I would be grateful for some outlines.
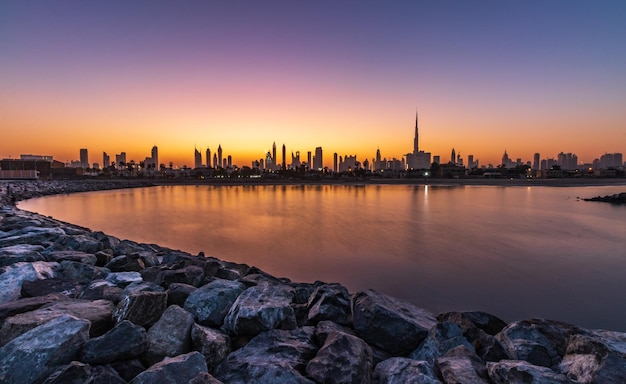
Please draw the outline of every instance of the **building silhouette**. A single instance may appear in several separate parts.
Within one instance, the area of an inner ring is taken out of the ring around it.
[[[286,148],[285,144],[283,144],[282,149],[282,169],[285,170],[286,168]]]
[[[80,150],[80,167],[84,169],[90,168],[89,167],[88,154],[88,150],[85,148],[81,149]]]
[[[272,163],[270,168],[268,165],[268,168],[274,171],[277,170],[278,162],[277,163],[276,146],[275,141],[273,142],[272,151]]]
[[[198,168],[202,167],[202,157],[200,151],[199,152],[197,148],[194,148],[194,168]]]
[[[322,170],[323,168],[323,160],[322,147],[316,147],[315,151],[315,155],[313,159],[313,168],[316,170]]]
[[[223,163],[222,150],[221,145],[218,145],[217,155],[218,165],[219,167],[223,167]]]
[[[206,158],[206,166],[207,168],[211,168],[211,153],[210,148],[207,147],[205,156]]]
[[[105,152],[103,152],[103,168],[108,168],[110,165],[110,156]]]

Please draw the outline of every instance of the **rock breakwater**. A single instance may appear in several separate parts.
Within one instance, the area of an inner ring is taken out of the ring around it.
[[[438,315],[370,289],[352,294],[338,283],[302,283],[272,276],[255,267],[118,238],[14,208],[4,183],[0,216],[0,382],[5,383],[265,383],[618,383],[626,376],[626,333],[584,329],[571,324],[545,319],[530,319],[508,323],[484,312],[449,312]],[[12,183],[9,190],[16,199],[53,193],[42,183]],[[90,182],[54,184],[63,193],[79,190]]]
[[[603,196],[599,196],[583,199],[586,201],[593,201],[606,202],[614,204],[626,204],[626,192],[621,193],[617,194]]]

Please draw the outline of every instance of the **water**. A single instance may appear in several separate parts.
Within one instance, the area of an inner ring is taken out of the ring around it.
[[[583,201],[576,198],[623,192],[626,187],[536,187],[368,185],[354,186],[323,185],[319,186],[169,186],[52,196],[22,202],[19,207],[120,237],[197,253],[201,251],[221,259],[254,265],[273,275],[306,282],[318,280],[343,283],[351,292],[373,288],[408,301],[436,313],[455,310],[483,310],[509,321],[537,317],[567,321],[585,327],[626,331],[626,309],[623,305],[623,296],[626,291],[626,207]]]

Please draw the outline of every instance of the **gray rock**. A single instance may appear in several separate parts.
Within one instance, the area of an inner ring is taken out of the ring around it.
[[[77,361],[73,361],[65,366],[60,367],[47,378],[42,384],[79,384],[88,383],[92,378],[92,366]]]
[[[403,357],[394,357],[383,361],[376,365],[373,374],[373,378],[380,384],[442,384],[436,377],[432,364],[425,361],[419,361]]]
[[[167,294],[164,292],[140,292],[125,297],[120,301],[113,315],[114,321],[119,322],[124,320],[128,320],[135,324],[145,327],[149,327],[159,319],[167,307]]]
[[[354,294],[353,305],[354,328],[358,336],[362,338],[369,343],[395,356],[405,356],[417,347],[427,336],[430,329],[438,323],[433,314],[408,303],[396,299],[373,290],[368,290]]]
[[[496,339],[500,342],[510,360],[523,360],[532,364],[552,368],[557,366],[565,354],[568,340],[571,335],[581,333],[581,329],[572,325],[560,322],[541,319],[531,319],[511,323],[496,335]]]
[[[189,285],[196,287],[200,286],[204,279],[204,273],[203,268],[194,265],[190,265],[182,268],[169,270],[164,270],[160,276],[160,284],[167,286],[174,283],[181,283]]]
[[[65,260],[65,261],[60,262],[60,270],[57,274],[65,279],[75,281],[82,284],[89,284],[92,280],[105,278],[109,274],[108,270],[88,264],[72,261]]]
[[[66,247],[67,249],[79,251],[94,254],[100,250],[104,249],[104,245],[100,241],[89,234],[77,234],[67,233],[72,236],[67,236],[63,237],[59,243]]]
[[[451,350],[443,357],[437,358],[435,362],[435,367],[438,372],[438,376],[441,377],[444,383],[472,383],[481,384],[479,383],[489,384],[489,379],[487,370],[484,362],[472,351],[463,346],[459,346]]]
[[[143,280],[140,273],[136,272],[117,272],[113,273],[109,273],[105,279],[110,282],[122,288],[123,288],[130,284],[134,282],[139,282]]]
[[[55,302],[49,305],[40,308],[33,311],[20,314],[7,318],[0,329],[0,345],[3,345],[16,338],[28,331],[45,323],[55,318],[61,317],[65,315],[70,315],[80,319],[88,320],[90,324],[90,336],[100,336],[112,327],[111,316],[115,307],[111,302],[104,300],[91,301],[74,299],[68,299]]]
[[[57,227],[51,228],[30,226],[11,233],[9,236],[4,237],[0,237],[0,247],[10,246],[20,244],[42,245],[44,246],[49,242],[54,242],[60,237],[65,235],[65,231],[61,228]]]
[[[222,384],[222,382],[217,379],[207,372],[200,372],[197,376],[190,381],[189,380],[189,384]]]
[[[171,357],[183,354],[191,351],[191,328],[194,323],[193,315],[176,305],[167,308],[158,321],[149,329],[147,334],[148,344],[147,354],[149,363],[153,363],[161,360],[166,356]]]
[[[184,308],[184,304],[190,294],[196,290],[197,288],[193,286],[185,284],[179,283],[173,283],[169,285],[167,292],[168,296],[168,306],[176,304]]]
[[[117,304],[120,300],[120,296],[123,288],[117,287],[114,283],[104,280],[93,280],[89,285],[81,294],[79,298],[87,300],[95,300],[102,299],[109,300]]]
[[[371,374],[373,362],[373,353],[370,347],[362,340],[357,337],[344,333],[335,333],[328,336],[324,344],[319,350],[314,358],[309,361],[306,368],[306,376],[320,383],[336,384],[343,383],[367,383],[371,382]]]
[[[3,323],[6,318],[22,313],[35,310],[45,305],[50,304],[59,300],[65,300],[69,298],[59,293],[54,293],[44,296],[23,298],[18,300],[0,304],[0,323]]]
[[[420,346],[408,356],[416,360],[423,360],[432,364],[437,357],[444,356],[449,350],[462,345],[471,351],[475,351],[474,346],[467,341],[461,330],[456,324],[448,322],[439,323],[429,331],[428,336]]]
[[[40,245],[22,244],[16,244],[16,245],[0,248],[0,267],[7,266],[19,262],[26,262],[45,261],[44,257],[41,253],[44,249],[44,247]]]
[[[448,312],[450,313],[441,314],[437,317],[440,322],[451,322],[459,326],[463,332],[463,336],[474,346],[479,357],[486,361],[498,361],[509,358],[504,349],[494,335],[501,331],[507,325],[502,320],[492,315],[481,312]]]
[[[142,281],[136,281],[131,283],[124,288],[121,293],[121,298],[134,294],[145,291],[150,292],[164,292],[165,290],[164,288],[156,284],[150,282]]]
[[[313,324],[323,320],[329,320],[339,324],[347,324],[349,319],[351,302],[350,294],[347,289],[339,284],[326,284],[316,288],[308,301],[308,321]]]
[[[56,293],[64,295],[68,298],[78,298],[82,293],[84,289],[84,286],[73,280],[60,279],[56,278],[51,278],[47,279],[22,282],[21,295],[22,298],[27,298],[40,296],[44,296]]]
[[[31,281],[49,278],[56,277],[55,269],[59,268],[59,264],[54,262],[47,262],[40,261],[31,263],[21,262],[10,265],[0,269],[0,304],[19,299],[21,296],[21,288],[23,281]]]
[[[168,359],[162,361],[153,365],[146,370],[135,377],[130,383],[133,384],[187,384],[199,374],[208,370],[203,356],[198,352],[192,352],[190,353],[181,355]]]
[[[356,336],[355,332],[350,328],[335,323],[330,321],[320,321],[317,325],[315,329],[315,334],[317,342],[321,345],[325,344],[326,340],[331,334],[340,333]]]
[[[577,383],[610,383],[623,381],[626,376],[626,333],[615,332],[602,330],[593,330],[588,333],[574,335],[570,337],[566,353],[560,365],[560,370],[568,375],[566,376]]]
[[[89,337],[89,322],[68,315],[64,315],[39,326],[29,331],[0,348],[0,382],[7,384],[17,384],[40,383],[59,367],[70,363],[76,356],[83,345]]]
[[[123,255],[130,255],[134,253],[139,253],[145,250],[135,242],[128,240],[122,240],[112,247],[114,251],[114,255],[118,256]],[[115,240],[112,241],[115,243]]]
[[[491,362],[487,363],[487,370],[492,381],[497,384],[521,384],[525,383],[536,384],[573,384],[564,374],[555,372],[549,368],[541,366],[536,366],[524,361],[514,360],[503,360],[498,362]]]
[[[53,261],[61,263],[63,261],[72,261],[90,265],[95,267],[97,260],[96,256],[93,254],[80,251],[58,251],[50,253],[47,257],[49,261]]]
[[[104,266],[114,272],[139,272],[146,267],[142,259],[138,256],[124,255],[119,256],[115,257]],[[137,255],[135,252],[133,255]]]
[[[191,328],[191,336],[193,349],[200,352],[205,358],[209,372],[213,372],[219,363],[231,352],[230,339],[227,335],[217,330],[199,325],[194,323]]]
[[[225,383],[303,383],[312,384],[313,382],[303,376],[300,372],[304,372],[307,362],[315,356],[317,349],[313,339],[314,331],[313,327],[304,327],[293,330],[273,330],[261,333],[255,337],[244,347],[229,354],[226,359],[219,364],[214,376]]]
[[[147,335],[145,329],[128,321],[122,321],[107,333],[99,337],[93,338],[87,341],[82,350],[80,356],[80,361],[91,364],[107,364],[117,361],[133,359],[144,353],[147,347]]]
[[[146,370],[146,367],[137,359],[133,359],[131,360],[127,360],[115,362],[111,363],[109,366],[113,368],[119,375],[123,379],[127,382],[131,381],[135,377],[140,373]]]
[[[291,307],[291,303],[293,298],[293,293],[288,286],[280,285],[273,285],[266,283],[261,284],[247,289],[241,293],[230,309],[224,321],[224,329],[228,332],[238,335],[253,336],[261,332],[273,329],[295,329],[297,326],[294,312]]]
[[[201,287],[190,294],[185,302],[184,307],[186,310],[193,314],[197,322],[202,325],[220,327],[223,323],[226,315],[237,298],[244,290],[245,286],[238,282],[221,279],[217,279]]]

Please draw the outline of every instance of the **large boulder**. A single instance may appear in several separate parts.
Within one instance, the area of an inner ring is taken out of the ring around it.
[[[22,244],[18,244],[0,248],[0,267],[4,267],[19,262],[25,262],[46,261],[44,257],[41,253],[44,249],[44,247],[40,245]]]
[[[56,269],[59,268],[59,264],[55,262],[48,262],[39,261],[31,263],[25,262],[19,262],[0,269],[0,304],[19,299],[21,296],[21,289],[23,281],[31,281],[56,277]]]
[[[191,353],[181,355],[168,359],[162,361],[153,365],[146,370],[135,377],[130,383],[133,384],[160,384],[164,383],[171,384],[187,384],[199,374],[208,370],[203,356],[198,352],[189,352]]]
[[[20,244],[42,245],[45,246],[49,242],[54,242],[61,237],[65,235],[65,231],[61,228],[57,227],[42,227],[30,226],[14,231],[10,232],[5,236],[0,236],[0,247],[10,246]]]
[[[122,289],[113,283],[105,280],[93,280],[84,290],[78,298],[88,300],[93,300],[102,299],[109,300],[117,304],[120,300]]]
[[[320,383],[336,384],[343,383],[369,383],[371,380],[371,374],[373,362],[373,354],[372,350],[364,341],[357,337],[344,333],[334,333],[327,337],[324,345],[320,348],[315,357],[308,362],[306,369],[306,376]]]
[[[42,384],[77,384],[88,383],[125,384],[128,382],[122,378],[115,369],[109,366],[100,365],[98,366],[92,366],[75,361],[58,369],[45,380]]]
[[[119,302],[115,311],[113,317],[116,322],[120,322],[127,319],[133,323],[147,328],[153,324],[161,317],[167,306],[167,292],[154,292],[144,291],[126,296]]]
[[[171,357],[191,351],[191,328],[194,323],[193,315],[177,305],[172,305],[166,309],[160,318],[147,332],[148,350],[147,348],[148,362],[153,363],[161,360],[167,356]]]
[[[60,262],[60,270],[58,274],[63,278],[68,280],[75,281],[81,284],[89,284],[92,280],[104,278],[109,274],[109,270],[89,264],[77,262],[77,261],[64,260]]]
[[[31,297],[24,298],[9,302],[0,304],[0,323],[3,323],[6,318],[22,313],[33,311],[45,305],[50,304],[59,300],[65,300],[69,298],[62,294],[54,293],[45,296]]]
[[[281,285],[276,285],[265,283],[251,287],[246,290],[239,296],[230,309],[224,321],[224,329],[228,332],[238,335],[254,336],[261,332],[273,329],[294,329],[297,327],[295,315],[291,305],[293,297],[293,293],[289,286]]]
[[[339,284],[325,284],[316,288],[308,301],[308,316],[307,320],[314,325],[319,321],[328,320],[338,324],[347,324],[349,319],[351,302],[350,294],[347,289]]]
[[[78,298],[82,293],[84,289],[84,286],[76,281],[56,278],[51,278],[47,279],[30,281],[23,281],[21,291],[21,297],[25,298],[50,295],[55,293],[64,295],[68,298]]]
[[[217,366],[231,351],[230,343],[231,343],[229,336],[215,329],[199,325],[194,323],[191,328],[191,336],[193,349],[200,352],[205,358],[209,372],[213,372]]]
[[[242,283],[221,279],[216,279],[201,287],[190,294],[185,302],[184,307],[188,311],[193,314],[195,319],[199,324],[208,326],[219,327],[223,324],[225,316],[239,295],[244,291],[245,287]]]
[[[383,294],[373,290],[366,290],[355,294],[353,298],[353,306],[354,328],[358,336],[373,345],[395,356],[405,356],[417,347],[427,337],[429,330],[437,324],[435,316],[431,313],[413,305]]]
[[[438,324],[429,331],[428,336],[417,349],[410,354],[409,357],[416,360],[423,360],[432,364],[437,357],[443,356],[449,351],[454,348],[462,345],[471,351],[475,350],[474,346],[464,337],[462,331],[456,324],[448,322],[438,323]]]
[[[525,361],[515,360],[502,360],[498,362],[488,362],[487,365],[488,374],[492,381],[497,384],[522,383],[545,384],[573,384],[565,375],[554,371],[546,367],[533,365]]]
[[[130,284],[134,282],[139,282],[143,280],[141,276],[138,272],[113,272],[115,273],[110,273],[106,276],[105,280],[110,282],[122,288],[124,288]]]
[[[58,251],[52,252],[47,255],[48,260],[57,262],[61,263],[63,261],[72,261],[90,265],[95,266],[97,261],[97,257],[93,254],[80,251],[75,251],[70,250],[66,251]]]
[[[71,362],[76,357],[83,345],[89,339],[89,321],[67,315],[56,318],[31,330],[16,338],[0,348],[0,382],[7,384],[18,384],[41,383],[56,369]]]
[[[313,384],[314,382],[304,377],[301,372],[305,370],[307,362],[313,358],[318,350],[314,340],[314,327],[303,327],[292,330],[272,330],[264,332],[258,335],[242,348],[229,354],[218,366],[214,376],[225,383],[247,383],[251,382],[266,383],[300,383]]]
[[[122,321],[104,335],[88,340],[80,353],[80,361],[91,364],[107,364],[117,361],[134,359],[145,352],[147,345],[147,335],[145,329],[128,321]]]
[[[449,351],[446,355],[435,360],[435,366],[438,376],[442,378],[444,383],[460,383],[491,384],[485,364],[473,351],[468,349],[464,346],[459,346]]]
[[[574,335],[570,337],[565,355],[560,365],[560,370],[566,373],[567,377],[578,383],[615,383],[623,381],[626,376],[626,333],[615,332],[602,330],[594,330],[587,333]]]
[[[104,249],[104,245],[97,239],[89,234],[78,234],[68,233],[69,236],[64,236],[60,239],[59,243],[68,249],[73,250],[94,254],[100,250]]]
[[[507,324],[502,320],[492,315],[483,312],[473,311],[469,312],[450,312],[438,315],[437,317],[440,322],[451,322],[459,326],[463,333],[463,336],[474,346],[479,357],[486,361],[497,361],[509,358],[501,344],[494,336],[502,330]]]
[[[193,286],[181,283],[173,283],[169,285],[167,290],[168,298],[168,305],[178,305],[184,307],[185,302],[191,293],[195,291],[197,288]]]
[[[413,359],[402,357],[392,357],[377,364],[374,370],[373,375],[374,380],[377,380],[378,384],[442,384],[437,378],[432,365],[425,361],[418,361]]]

